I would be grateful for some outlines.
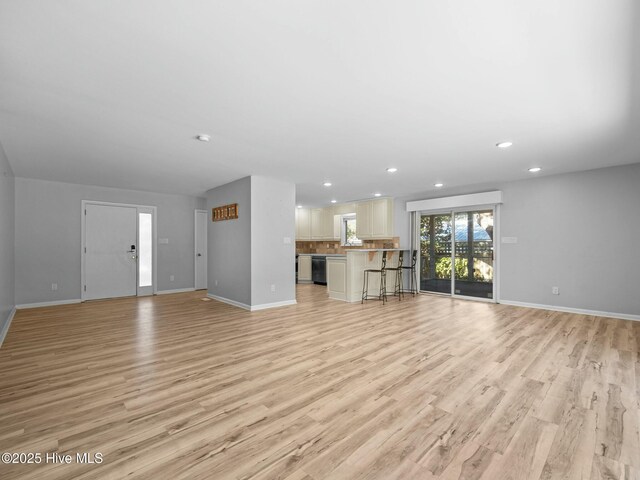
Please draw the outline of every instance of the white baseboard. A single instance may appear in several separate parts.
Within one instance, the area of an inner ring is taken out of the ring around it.
[[[5,321],[4,325],[0,330],[0,347],[1,347],[5,338],[7,334],[11,323],[16,313],[16,307],[14,307],[9,314],[6,320]]]
[[[77,304],[83,301],[80,299],[71,299],[69,300],[63,300],[44,302],[33,303],[16,305],[16,309],[38,308],[43,307],[56,306],[60,305]]]
[[[207,292],[207,297],[221,302],[247,310],[251,311],[251,306],[240,302],[208,293]]]
[[[286,300],[288,301],[283,301],[265,304],[254,305],[249,309],[252,311],[262,310],[267,309],[285,306],[293,305],[297,304],[297,300]]]
[[[254,305],[252,306],[223,297],[218,296],[211,294],[207,294],[207,297],[220,301],[220,302],[235,306],[249,311],[255,311],[284,306],[297,304],[296,300],[292,300],[277,302],[266,304]]]
[[[192,292],[195,291],[195,288],[182,288],[182,289],[162,290],[157,291],[156,294],[157,295],[173,294],[180,293]]]
[[[640,321],[640,315],[636,315],[601,311],[582,309],[567,307],[538,304],[523,302],[504,300],[500,300],[499,303],[507,305],[517,306],[538,309],[548,310],[571,313],[589,315],[612,318],[627,320]]]

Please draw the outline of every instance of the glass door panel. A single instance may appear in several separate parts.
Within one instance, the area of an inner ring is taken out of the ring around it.
[[[465,296],[493,299],[493,269],[494,265],[493,244],[493,235],[494,217],[493,210],[458,212],[454,214],[455,221],[454,226],[454,294]]]
[[[152,286],[152,267],[153,269],[152,254],[153,235],[152,228],[152,214],[148,213],[139,213],[138,228],[138,286],[143,287]]]
[[[137,292],[137,296],[154,295],[154,288],[155,274],[154,270],[155,266],[154,257],[155,257],[154,246],[154,222],[155,213],[153,209],[145,207],[138,207],[138,239],[137,260],[138,266],[137,279],[138,277]]]
[[[451,214],[429,215],[422,214],[420,218],[420,289],[424,291],[451,294],[451,261],[452,229]]]

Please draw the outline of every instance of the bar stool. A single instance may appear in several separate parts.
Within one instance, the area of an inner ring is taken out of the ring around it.
[[[405,269],[410,270],[410,290],[403,290],[403,292],[409,292],[414,296],[419,293],[416,273],[417,255],[417,250],[412,250],[412,258],[410,266],[402,266],[403,271]]]
[[[404,294],[403,287],[403,255],[404,253],[401,249],[398,253],[398,264],[394,267],[386,267],[386,270],[391,271],[395,271],[394,297],[398,294],[399,302]]]
[[[383,306],[386,301],[386,267],[387,251],[382,252],[381,269],[364,269],[363,285],[363,289],[361,303],[364,303],[364,300],[375,299],[383,301]],[[369,274],[372,273],[380,273],[380,290],[378,296],[368,296],[368,288]]]

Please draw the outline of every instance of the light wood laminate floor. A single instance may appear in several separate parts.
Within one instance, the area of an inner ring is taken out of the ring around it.
[[[102,453],[104,461],[101,465],[74,464],[0,465],[0,479],[276,479],[304,480],[335,479],[640,479],[640,322],[627,321],[458,300],[424,295],[401,302],[352,304],[328,300],[325,289],[311,285],[299,285],[298,305],[251,313],[214,301],[202,302],[203,292],[107,301],[19,311],[0,351],[0,452]]]

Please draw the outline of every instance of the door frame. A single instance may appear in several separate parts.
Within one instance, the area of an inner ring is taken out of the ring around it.
[[[197,219],[198,213],[205,213],[205,243],[208,249],[208,210],[195,209],[194,214],[194,289],[198,290],[197,289],[197,224]],[[207,285],[204,290],[208,290],[208,251],[205,258],[207,260],[206,264],[207,263],[205,272],[207,281]]]
[[[81,219],[81,249],[80,253],[81,261],[81,273],[80,298],[82,302],[86,301],[84,288],[86,275],[85,264],[85,251],[86,245],[85,232],[85,210],[87,205],[97,205],[119,207],[136,208],[136,245],[138,242],[138,214],[151,212],[153,216],[153,241],[152,239],[153,250],[152,254],[153,260],[153,295],[157,294],[157,207],[144,205],[119,203],[91,200],[81,200],[81,209],[80,213]],[[142,296],[138,294],[138,266],[136,266],[136,296]]]
[[[465,207],[460,207],[432,210],[416,211],[416,216],[414,236],[416,242],[416,246],[419,253],[421,248],[420,235],[420,217],[423,215],[440,215],[447,214],[452,216],[451,260],[452,268],[451,289],[450,293],[436,292],[432,292],[420,289],[421,255],[417,255],[418,289],[421,293],[439,295],[457,299],[480,301],[487,303],[499,303],[500,297],[500,223],[499,219],[500,215],[500,204],[487,204],[485,205],[476,205]],[[474,211],[479,210],[492,210],[494,222],[493,243],[494,254],[493,275],[493,298],[489,299],[487,298],[461,295],[455,293],[455,272],[454,268],[455,246],[455,214],[463,212]]]

